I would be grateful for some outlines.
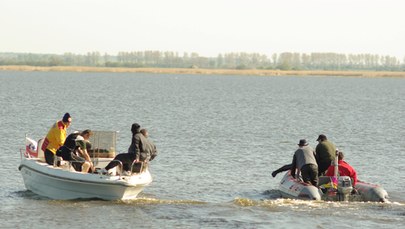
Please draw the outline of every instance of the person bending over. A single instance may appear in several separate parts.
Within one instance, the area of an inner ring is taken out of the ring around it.
[[[305,183],[313,184],[311,185],[318,186],[319,179],[318,178],[318,168],[315,157],[315,153],[313,149],[308,144],[305,139],[301,139],[298,144],[299,148],[295,151],[293,158],[291,172],[292,177],[296,178],[296,170],[297,168],[300,172],[303,180]]]

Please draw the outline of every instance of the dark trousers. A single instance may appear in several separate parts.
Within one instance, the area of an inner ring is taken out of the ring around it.
[[[57,156],[61,156],[65,161],[70,161],[72,165],[76,171],[81,171],[81,168],[83,164],[85,161],[85,159],[79,156],[74,152],[76,151],[68,148],[69,147],[63,146],[59,148],[56,154]]]
[[[302,178],[305,183],[310,183],[315,186],[318,186],[319,181],[318,176],[318,169],[317,165],[311,164],[307,164],[301,167],[301,174]]]
[[[132,164],[135,159],[135,154],[125,153],[121,153],[123,154],[119,154],[104,168],[107,170],[108,170],[115,167],[120,164],[120,161],[123,165],[123,170],[126,171],[130,171],[130,168]]]
[[[44,153],[46,162],[50,165],[54,165],[55,154],[51,151],[47,149],[46,149]]]
[[[331,161],[326,161],[322,162],[318,162],[318,176],[323,176],[325,172],[329,167],[331,165]]]

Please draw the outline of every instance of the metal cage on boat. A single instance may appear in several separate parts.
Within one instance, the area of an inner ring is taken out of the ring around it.
[[[91,143],[91,148],[92,149],[88,150],[90,157],[95,158],[114,158],[116,154],[116,144],[118,131],[92,131],[93,133],[89,140]]]

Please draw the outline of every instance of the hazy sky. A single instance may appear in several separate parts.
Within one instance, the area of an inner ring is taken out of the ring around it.
[[[367,53],[396,56],[402,59],[405,55],[405,0],[399,0],[187,0],[14,0],[0,0],[0,52],[22,52],[62,54],[68,52],[82,54],[92,51],[106,52],[110,54],[115,54],[120,51],[138,51],[151,50],[187,52],[196,52],[203,56],[215,56],[219,53],[236,52],[257,52],[268,55],[284,52],[299,52],[303,53],[318,52],[355,53]]]

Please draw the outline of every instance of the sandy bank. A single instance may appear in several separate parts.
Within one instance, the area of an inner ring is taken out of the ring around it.
[[[141,73],[179,74],[199,74],[222,75],[242,75],[265,76],[286,76],[290,75],[301,76],[336,76],[359,77],[394,77],[405,78],[405,72],[374,71],[320,71],[322,70],[308,71],[304,70],[300,71],[296,71],[290,70],[291,71],[273,70],[260,70],[256,69],[252,70],[217,69],[201,69],[169,68],[120,68],[98,67],[67,66],[42,67],[34,66],[0,66],[0,71],[44,71],[79,72],[115,72],[122,73],[126,72]]]

